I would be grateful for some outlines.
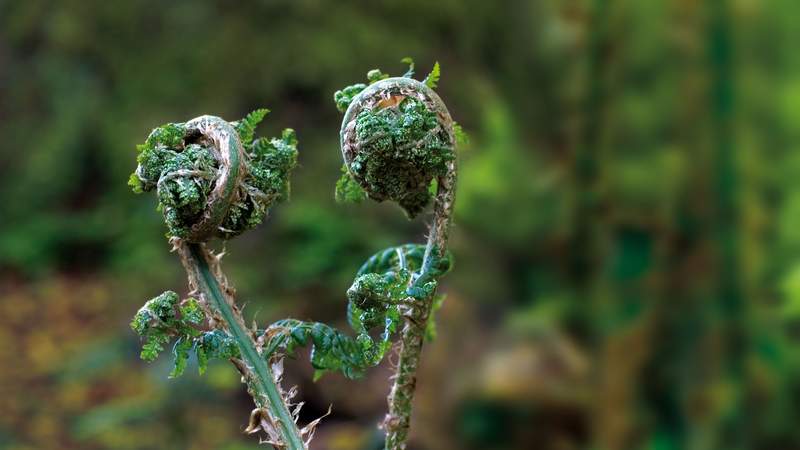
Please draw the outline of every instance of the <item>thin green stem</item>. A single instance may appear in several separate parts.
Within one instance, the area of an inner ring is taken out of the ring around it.
[[[306,446],[280,391],[267,362],[258,352],[252,334],[248,330],[238,309],[233,303],[233,299],[226,295],[224,278],[220,280],[217,273],[211,269],[210,262],[217,264],[203,244],[180,242],[177,247],[192,286],[202,293],[208,303],[220,314],[225,326],[237,342],[243,362],[248,373],[245,374],[251,387],[255,392],[257,405],[267,409],[274,420],[281,436],[283,447],[292,450],[305,450]]]

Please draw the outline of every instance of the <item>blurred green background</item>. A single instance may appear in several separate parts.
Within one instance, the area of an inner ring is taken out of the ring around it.
[[[224,265],[248,314],[264,323],[288,316],[345,325],[345,291],[361,261],[383,246],[423,240],[425,220],[407,221],[398,207],[387,204],[336,205],[332,194],[341,164],[338,142],[339,120],[331,94],[376,67],[397,75],[405,70],[401,57],[415,57],[420,77],[438,60],[443,66],[439,92],[472,140],[460,150],[460,180],[452,245],[457,264],[444,283],[448,297],[439,316],[439,338],[426,347],[413,422],[413,449],[649,449],[800,449],[800,136],[800,3],[792,0],[513,1],[459,0],[198,2],[194,1],[4,0],[0,10],[0,449],[175,449],[243,450],[261,448],[241,433],[252,405],[229,364],[215,364],[203,378],[193,372],[168,381],[169,357],[148,366],[137,359],[139,343],[127,323],[145,300],[169,288],[186,293],[185,278],[164,237],[165,230],[152,195],[133,196],[125,182],[135,165],[135,148],[155,125],[211,113],[234,121],[258,106],[273,109],[258,133],[273,136],[286,126],[297,129],[301,153],[290,202],[275,208],[267,224],[228,243]],[[378,449],[390,369],[386,362],[358,383],[330,374],[315,384],[306,358],[288,363],[288,384],[299,384],[306,422],[334,407],[317,432],[314,449]]]

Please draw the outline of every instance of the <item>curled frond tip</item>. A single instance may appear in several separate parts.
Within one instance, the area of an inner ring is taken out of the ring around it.
[[[243,120],[229,123],[218,117],[202,116],[183,123],[169,123],[154,129],[143,144],[138,146],[138,166],[129,183],[135,192],[155,190],[168,228],[168,235],[194,242],[202,242],[215,237],[227,239],[256,226],[264,219],[271,205],[287,198],[289,193],[289,174],[296,164],[297,154],[297,140],[293,130],[287,128],[279,138],[254,138],[255,127],[269,113],[265,108],[249,113]]]
[[[411,78],[414,67],[412,59],[407,58],[403,60],[411,66],[403,77],[390,78],[377,69],[368,72],[369,85],[358,83],[336,92],[334,99],[339,109],[345,111],[340,134],[341,148],[347,172],[337,186],[337,192],[352,193],[341,197],[360,198],[352,187],[351,179],[359,185],[369,198],[378,201],[391,200],[397,202],[411,218],[424,210],[432,198],[431,187],[434,180],[444,176],[452,169],[455,158],[456,135],[453,121],[445,105],[433,89],[439,78],[439,67],[437,62],[432,73],[422,82]]]

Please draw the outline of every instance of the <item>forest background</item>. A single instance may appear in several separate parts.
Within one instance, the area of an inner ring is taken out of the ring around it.
[[[439,60],[442,70],[439,93],[472,140],[459,150],[460,170],[452,248],[457,264],[444,283],[437,339],[426,346],[413,422],[413,449],[692,449],[800,449],[800,117],[800,3],[788,0],[516,1],[471,0],[164,2],[0,0],[0,449],[142,449],[245,450],[260,448],[242,432],[251,404],[230,366],[215,363],[202,378],[194,372],[170,381],[168,357],[149,365],[137,360],[139,342],[127,325],[143,301],[167,289],[185,289],[185,278],[164,237],[165,229],[151,196],[134,196],[125,182],[135,165],[135,148],[154,126],[210,113],[234,120],[261,106],[272,110],[258,133],[273,136],[286,126],[298,130],[301,164],[292,177],[292,201],[275,208],[266,224],[228,244],[224,265],[251,317],[264,323],[288,316],[344,325],[344,293],[360,263],[377,250],[399,242],[423,240],[424,220],[408,222],[396,206],[385,204],[337,205],[332,192],[342,163],[337,139],[341,117],[331,100],[334,90],[363,79],[370,68],[401,75],[403,57],[414,57],[421,77]],[[306,422],[333,408],[318,430],[316,449],[378,449],[390,369],[387,362],[358,383],[331,374],[316,383],[304,357],[287,365],[289,383],[300,385]]]

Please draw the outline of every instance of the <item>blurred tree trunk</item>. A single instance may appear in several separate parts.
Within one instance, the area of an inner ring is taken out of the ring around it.
[[[711,133],[715,167],[713,179],[716,208],[713,227],[716,231],[715,242],[715,260],[717,272],[716,303],[713,310],[718,319],[711,340],[719,342],[720,362],[713,380],[724,390],[716,405],[718,424],[714,447],[734,450],[745,447],[742,402],[743,393],[747,387],[743,364],[747,350],[746,327],[747,310],[742,290],[739,251],[740,232],[739,189],[737,165],[738,161],[733,128],[735,99],[734,92],[733,41],[728,0],[716,0],[709,3],[709,63],[712,81],[711,102]]]
[[[576,204],[570,266],[579,301],[588,306],[590,330],[597,373],[594,390],[597,394],[591,413],[594,443],[597,448],[606,449],[625,448],[631,440],[635,400],[633,385],[645,356],[649,332],[648,325],[626,316],[626,308],[632,305],[636,308],[642,303],[638,286],[623,293],[619,285],[626,276],[611,269],[607,271],[601,269],[608,266],[609,249],[618,237],[623,248],[628,244],[625,232],[617,237],[613,216],[613,202],[608,196],[608,180],[601,163],[609,157],[608,150],[612,88],[619,71],[615,64],[619,43],[613,40],[612,29],[619,30],[611,24],[615,17],[615,2],[596,0],[589,11],[587,53],[587,64],[585,70],[586,89],[580,134],[576,147],[574,167]]]

